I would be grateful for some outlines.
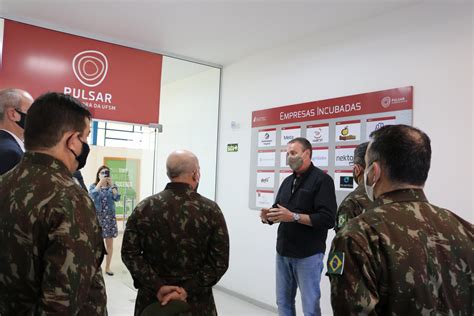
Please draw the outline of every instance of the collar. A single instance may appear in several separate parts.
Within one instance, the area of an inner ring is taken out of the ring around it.
[[[180,191],[184,192],[189,191],[193,191],[191,185],[187,183],[179,182],[170,182],[166,185],[165,190],[167,189],[176,191]]]
[[[428,201],[422,189],[402,189],[384,193],[380,196],[374,201],[372,206],[375,207],[398,202],[412,202],[416,201],[421,202],[428,202]]]
[[[18,144],[22,150],[24,152],[25,152],[24,143],[23,141],[10,131],[5,129],[0,129],[1,130],[6,132],[10,134],[15,140]]]
[[[73,176],[69,170],[63,162],[47,154],[37,152],[33,152],[27,151],[23,158],[24,161],[32,164],[41,165],[54,170],[56,172],[64,174],[70,177]]]
[[[303,173],[299,175],[294,171],[293,172],[294,177],[301,177],[302,180],[306,178],[312,171],[314,168],[315,170],[315,168],[312,162],[311,162],[307,170]]]

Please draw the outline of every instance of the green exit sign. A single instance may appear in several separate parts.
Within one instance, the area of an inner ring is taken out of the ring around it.
[[[228,144],[227,147],[227,152],[238,152],[238,144],[236,143],[234,144]]]

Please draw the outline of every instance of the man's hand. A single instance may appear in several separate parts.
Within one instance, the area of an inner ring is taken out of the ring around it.
[[[293,213],[286,208],[278,204],[277,203],[277,208],[272,208],[268,211],[267,216],[267,220],[269,220],[275,223],[282,222],[293,222]]]
[[[260,212],[260,217],[262,222],[264,223],[268,223],[268,214],[270,210],[271,209],[266,208],[262,208]]]
[[[162,306],[166,305],[170,300],[177,300],[186,301],[187,296],[187,292],[182,287],[167,285],[161,286],[157,294],[157,298],[161,303]]]

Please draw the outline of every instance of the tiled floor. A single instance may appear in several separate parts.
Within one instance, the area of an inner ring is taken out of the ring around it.
[[[121,261],[120,256],[120,251],[122,239],[122,233],[119,233],[119,237],[114,240],[114,253],[112,259],[112,269],[114,272],[114,276],[104,275],[107,290],[108,302],[108,312],[110,316],[133,316],[134,306],[136,291],[133,287],[133,283],[131,277],[126,268]],[[218,312],[220,316],[265,316],[276,315],[274,312],[268,311],[218,290],[214,289],[214,294]],[[118,227],[121,228],[121,222]]]

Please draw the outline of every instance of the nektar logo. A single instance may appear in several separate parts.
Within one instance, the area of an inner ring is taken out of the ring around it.
[[[74,56],[72,63],[73,70],[76,77],[82,84],[88,87],[95,87],[102,83],[105,78],[107,74],[108,68],[108,60],[104,54],[98,51],[92,50],[88,50],[79,53]]]

